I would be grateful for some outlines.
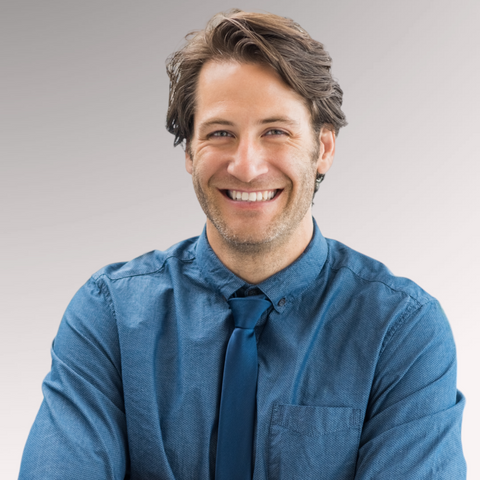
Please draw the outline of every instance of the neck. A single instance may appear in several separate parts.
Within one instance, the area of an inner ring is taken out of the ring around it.
[[[258,284],[293,263],[304,251],[311,240],[313,233],[313,222],[310,214],[301,223],[295,231],[286,238],[278,239],[269,243],[258,245],[254,245],[250,248],[241,248],[226,241],[219,233],[211,222],[207,219],[207,236],[210,245],[221,262],[236,275],[251,284]]]

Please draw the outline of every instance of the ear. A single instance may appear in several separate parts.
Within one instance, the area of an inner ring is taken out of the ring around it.
[[[326,126],[321,129],[319,136],[320,146],[319,157],[317,161],[317,172],[321,174],[326,174],[332,165],[334,157],[335,151],[335,132],[330,126]]]
[[[192,174],[193,168],[193,161],[190,154],[190,145],[188,141],[187,142],[185,146],[185,165],[186,171],[190,174]]]

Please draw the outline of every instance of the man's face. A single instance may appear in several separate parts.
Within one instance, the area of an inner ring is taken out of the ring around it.
[[[186,169],[192,174],[195,191],[207,218],[207,234],[210,241],[213,235],[237,249],[253,249],[284,242],[309,225],[311,234],[311,204],[316,173],[326,173],[333,159],[334,136],[332,132],[323,130],[318,139],[314,138],[310,114],[301,97],[284,83],[275,71],[268,66],[231,62],[211,62],[202,67],[198,82],[193,136],[186,150]],[[329,142],[330,156],[325,153],[325,138]]]

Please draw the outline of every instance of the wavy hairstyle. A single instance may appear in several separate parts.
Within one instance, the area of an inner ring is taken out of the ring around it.
[[[186,36],[187,43],[167,59],[167,71],[170,81],[169,103],[166,122],[166,129],[175,136],[174,145],[176,146],[191,139],[193,131],[197,82],[202,66],[209,61],[233,61],[268,65],[274,69],[288,86],[303,97],[310,112],[314,132],[318,133],[323,126],[330,128],[338,135],[339,129],[347,124],[345,115],[341,109],[343,92],[338,83],[331,75],[331,59],[321,43],[311,38],[305,30],[291,19],[267,13],[251,13],[235,9],[225,13],[220,13],[211,18],[204,30],[192,32]]]

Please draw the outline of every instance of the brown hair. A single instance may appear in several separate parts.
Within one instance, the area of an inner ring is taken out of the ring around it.
[[[193,32],[186,36],[187,42],[185,46],[170,56],[167,61],[167,70],[170,80],[169,102],[166,125],[167,130],[175,136],[174,146],[192,138],[194,118],[196,87],[200,71],[203,65],[210,60],[223,61],[234,61],[269,65],[278,73],[285,83],[304,98],[311,113],[313,130],[318,133],[322,126],[328,126],[338,135],[339,129],[347,124],[345,116],[341,109],[343,92],[331,73],[331,59],[321,43],[312,39],[308,33],[292,20],[272,14],[250,13],[236,9],[215,15],[208,23],[204,30]]]

